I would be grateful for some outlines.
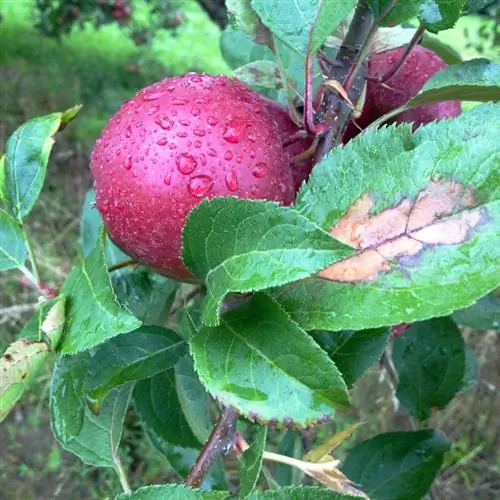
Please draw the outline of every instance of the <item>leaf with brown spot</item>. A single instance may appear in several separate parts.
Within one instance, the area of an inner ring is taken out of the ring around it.
[[[457,118],[434,123],[421,127],[413,134],[409,125],[392,126],[362,134],[345,147],[333,150],[314,170],[307,184],[301,189],[296,204],[297,210],[341,241],[356,249],[356,253],[320,271],[317,276],[274,291],[273,295],[304,329],[355,330],[415,321],[449,314],[457,309],[466,307],[500,284],[500,194],[498,189],[500,166],[500,104],[489,103],[475,108]]]

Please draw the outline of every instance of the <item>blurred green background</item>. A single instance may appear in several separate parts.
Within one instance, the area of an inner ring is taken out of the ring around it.
[[[0,151],[9,134],[24,121],[35,116],[65,109],[79,103],[84,105],[80,115],[58,138],[51,161],[46,185],[39,203],[29,220],[44,279],[56,285],[63,280],[79,251],[78,233],[81,204],[91,183],[88,171],[88,159],[93,144],[106,122],[122,103],[139,89],[164,77],[194,71],[230,74],[219,52],[219,30],[194,0],[182,1],[183,21],[175,30],[159,30],[149,44],[137,46],[118,25],[74,27],[71,33],[59,40],[43,36],[33,27],[36,21],[35,0],[0,0]],[[120,487],[113,471],[86,467],[71,455],[61,450],[49,431],[47,398],[50,370],[49,366],[13,413],[0,427],[0,500],[22,499],[87,499],[113,497]],[[478,386],[456,398],[447,410],[435,416],[431,424],[442,427],[455,444],[433,491],[433,499],[492,499],[500,496],[500,442],[498,426],[493,426],[499,405],[500,374],[498,368],[499,342],[496,333],[469,330],[463,333],[479,360],[480,378]],[[387,381],[381,378],[378,367],[374,367],[354,392],[355,409],[338,425],[343,427],[362,418],[370,423],[359,433],[359,439],[390,428],[399,419],[392,410]],[[173,479],[168,466],[143,437],[133,412],[128,418],[121,451],[133,486]],[[449,44],[465,59],[483,56],[500,61],[499,28],[495,19],[473,15],[462,18],[456,27],[441,34],[439,39]],[[21,328],[35,304],[36,294],[21,286],[16,272],[0,274],[0,347],[2,351]],[[147,23],[147,7],[143,0],[134,0],[134,19]]]

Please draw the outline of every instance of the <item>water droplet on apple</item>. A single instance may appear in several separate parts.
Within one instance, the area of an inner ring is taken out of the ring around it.
[[[190,179],[188,186],[188,190],[193,197],[200,198],[206,196],[211,190],[213,186],[214,182],[212,178],[208,176],[204,175],[200,175],[194,177]]]
[[[170,185],[171,183],[172,175],[170,172],[166,174],[163,180],[163,181],[165,185]]]
[[[197,161],[193,156],[188,153],[180,153],[176,158],[176,164],[178,169],[182,174],[187,175],[192,173],[195,169],[197,165]]]
[[[184,126],[188,126],[190,125],[190,121],[187,119],[181,119],[180,118],[179,123]]]
[[[142,96],[143,100],[146,101],[152,101],[160,99],[164,94],[164,92],[154,92],[152,93],[147,93]]]
[[[227,150],[224,154],[224,159],[228,161],[232,160],[233,158],[233,153],[231,151]]]
[[[196,107],[194,107],[191,109],[191,113],[193,116],[197,116],[199,115],[201,111],[200,108]]]
[[[169,118],[165,115],[164,116],[156,118],[154,122],[162,128],[162,129],[167,130],[167,131],[172,129],[174,125],[174,121]]]
[[[130,125],[126,128],[125,132],[125,136],[128,138],[130,138],[132,134],[132,129]]]
[[[268,170],[268,166],[267,164],[263,162],[259,162],[251,168],[251,174],[258,178],[262,178],[267,174]]]
[[[216,153],[215,149],[209,147],[208,149],[207,147],[207,154],[212,157],[216,157],[217,155],[217,151]]]
[[[231,119],[227,124],[223,134],[223,138],[228,142],[234,144],[238,143],[242,138],[245,132],[247,124],[245,121],[241,120]]]
[[[175,105],[180,106],[185,105],[188,103],[188,99],[179,97],[174,97],[171,101],[173,105]]]
[[[180,131],[176,133],[176,136],[180,138],[186,138],[188,136],[188,132],[184,131]]]
[[[194,143],[194,147],[196,148],[200,148],[202,145],[201,141],[197,140]]]
[[[124,166],[125,170],[129,171],[132,167],[132,159],[131,155],[128,155],[125,162]]]
[[[160,108],[158,105],[153,105],[148,109],[147,114],[150,116],[158,112]]]
[[[168,139],[164,137],[162,138],[161,138],[155,143],[160,146],[164,146],[168,144]]]
[[[214,117],[208,117],[207,120],[208,125],[213,126],[217,125],[218,121],[218,119]]]
[[[196,127],[193,131],[193,134],[199,137],[204,137],[206,134],[205,130],[197,128]]]
[[[229,190],[233,192],[237,190],[239,186],[236,172],[233,168],[226,173],[225,180],[227,186]]]

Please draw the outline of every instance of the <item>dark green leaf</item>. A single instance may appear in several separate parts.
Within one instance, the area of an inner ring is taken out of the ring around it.
[[[27,253],[24,236],[17,220],[5,211],[0,208],[0,271],[22,267],[26,259]]]
[[[142,323],[119,305],[114,294],[111,284],[104,255],[104,233],[101,233],[100,244],[76,267],[72,271],[60,290],[67,298],[67,319],[63,337],[59,350],[65,354],[69,354],[89,349],[117,335],[131,331],[139,327]]]
[[[388,26],[394,26],[416,17],[430,31],[435,33],[441,30],[452,28],[460,16],[461,12],[466,0],[407,0],[396,2],[394,6],[383,20],[383,25]],[[370,0],[370,4],[375,15],[380,15],[392,0]]]
[[[95,467],[115,467],[118,446],[121,438],[124,417],[129,404],[132,387],[131,383],[121,388],[111,391],[104,400],[98,415],[93,414],[88,407],[84,398],[83,389],[84,380],[90,361],[90,355],[86,353],[81,353],[74,356],[61,357],[56,365],[52,379],[50,401],[52,429],[57,439],[65,449],[73,453],[86,463]]]
[[[210,397],[201,383],[194,369],[192,358],[187,354],[174,366],[177,395],[185,417],[191,429],[200,442],[205,442],[208,437],[211,430],[212,424],[209,413],[209,409]]]
[[[61,112],[31,119],[16,130],[8,140],[6,144],[6,150],[5,163],[0,181],[3,185],[0,190],[3,194],[4,200],[8,208],[19,220],[23,220],[31,211],[38,198],[44,183],[49,157],[54,141],[53,137],[60,127],[62,116]]]
[[[95,248],[98,244],[100,233],[103,227],[103,222],[98,210],[95,205],[95,191],[92,189],[87,192],[84,203],[81,219],[81,226],[80,228],[82,241],[83,255],[88,256]],[[118,248],[114,244],[107,236],[106,239],[106,258],[109,266],[123,261],[131,258]]]
[[[171,369],[158,374],[151,378],[143,380],[137,383],[134,393],[134,402],[144,424],[148,427],[157,435],[168,443],[188,448],[196,448],[201,444],[191,429],[185,416],[177,395],[174,370]]]
[[[244,451],[240,457],[238,457],[239,467],[239,475],[240,479],[239,488],[239,497],[245,497],[252,492],[256,485],[260,476],[265,448],[267,433],[267,427],[259,427],[254,438],[248,449]]]
[[[200,499],[205,500],[215,500],[228,498],[229,493],[220,491],[203,491],[198,489],[194,489],[184,485],[176,484],[167,484],[165,485],[156,485],[143,487],[136,491],[129,494],[123,493],[118,495],[115,500],[128,500],[126,499],[136,500],[196,500]]]
[[[399,382],[396,395],[401,402],[411,414],[421,420],[429,419],[432,407],[442,408],[448,404],[462,387],[465,378],[466,364],[465,344],[462,336],[455,324],[450,318],[446,317],[415,323],[400,337],[395,340],[393,346],[393,359],[395,367],[399,374]]]
[[[278,454],[300,459],[304,455],[302,434],[292,429],[288,429],[282,436],[277,449]],[[303,472],[288,465],[280,463],[276,463],[274,475],[275,478],[278,483],[283,486],[300,484],[304,476]]]
[[[244,292],[260,290],[303,278],[350,254],[352,250],[334,239],[291,208],[280,207],[276,203],[229,198],[217,198],[201,202],[189,215],[183,234],[183,259],[187,266],[200,278],[205,278],[208,289],[203,317],[203,323],[213,325],[219,324],[219,309],[225,295],[230,292]]]
[[[466,309],[457,310],[453,315],[455,322],[461,325],[476,329],[487,330],[491,329],[496,330],[500,330],[500,295],[496,292],[491,292],[491,293],[483,297]]]
[[[262,21],[269,29],[278,38],[299,54],[304,56],[307,51],[311,32],[314,28],[311,44],[311,52],[314,53],[319,48],[338,26],[356,4],[355,0],[296,0],[292,3],[288,0],[252,0],[252,6]]]
[[[101,400],[110,390],[121,386],[127,383],[151,377],[174,366],[181,357],[187,353],[187,345],[174,331],[158,326],[143,326],[135,331],[112,338],[98,348],[96,353],[92,359],[85,384],[85,390],[93,400]]]
[[[389,335],[389,331],[386,327],[372,330],[330,332],[324,331],[316,331],[311,334],[318,343],[328,354],[335,363],[347,385],[350,386],[355,382],[364,374],[366,370],[378,360],[385,349]]]
[[[240,412],[251,419],[266,422],[272,420],[304,426],[324,417],[334,415],[333,407],[344,407],[349,404],[346,387],[335,365],[308,335],[294,323],[284,311],[271,299],[266,296],[257,294],[243,306],[224,315],[220,326],[215,328],[204,327],[190,340],[191,352],[194,358],[196,370],[202,382],[212,395],[227,405],[233,406]]]
[[[312,486],[288,486],[275,490],[269,490],[264,492],[254,493],[248,496],[247,500],[319,500],[354,500],[356,497],[339,493],[329,489]]]
[[[417,95],[411,99],[405,106],[406,109],[441,101],[450,100],[495,101],[500,100],[500,63],[483,59],[474,59],[449,66],[433,75],[424,85]]]
[[[379,435],[355,447],[348,455],[342,470],[350,480],[357,484],[373,500],[420,500],[429,489],[442,463],[444,454],[450,447],[449,443],[440,432],[432,429],[413,432],[393,432]]]
[[[120,273],[113,272],[111,276],[113,287],[119,302],[144,324],[163,324],[167,318],[179,286],[178,282],[162,276],[144,267],[134,267]]]
[[[304,329],[357,330],[416,321],[449,314],[455,310],[468,306],[499,285],[500,242],[497,228],[500,223],[500,194],[497,177],[499,163],[500,105],[490,103],[476,107],[457,118],[421,126],[413,135],[408,124],[365,131],[344,147],[334,149],[315,168],[308,182],[300,191],[296,204],[297,210],[334,236],[357,249],[356,254],[321,271],[318,279],[307,279],[275,291],[274,296]]]

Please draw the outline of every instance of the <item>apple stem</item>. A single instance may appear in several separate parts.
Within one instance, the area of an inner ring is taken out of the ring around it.
[[[185,484],[194,488],[199,487],[201,484],[205,475],[214,462],[219,456],[232,450],[237,437],[237,425],[238,415],[232,407],[228,406],[223,408],[219,416],[219,418],[208,439],[199,454],[186,479]]]
[[[319,141],[319,136],[316,136],[313,141],[310,147],[309,148],[298,155],[295,156],[290,159],[290,162],[292,165],[300,163],[310,158],[315,155]]]
[[[291,135],[283,141],[282,146],[285,148],[290,145],[300,140],[308,139],[307,138],[311,135],[305,130],[299,130],[299,131]]]
[[[126,267],[131,266],[138,263],[133,259],[128,259],[116,263],[108,267],[108,272],[112,272]]]
[[[387,81],[393,77],[401,67],[411,51],[420,41],[425,30],[425,26],[420,25],[398,60],[391,68],[387,73],[382,76],[374,77],[369,76],[365,76],[366,80],[375,82],[381,84]]]

